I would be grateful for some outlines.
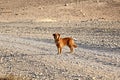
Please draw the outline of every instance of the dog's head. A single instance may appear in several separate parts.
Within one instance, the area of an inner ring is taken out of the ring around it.
[[[54,39],[57,40],[60,38],[60,34],[58,33],[54,33],[56,34],[53,34]]]

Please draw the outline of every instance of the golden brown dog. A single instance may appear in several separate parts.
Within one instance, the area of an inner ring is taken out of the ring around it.
[[[74,42],[73,38],[69,37],[64,38],[60,38],[60,34],[58,33],[54,33],[56,34],[53,34],[56,45],[58,50],[58,54],[60,54],[62,52],[62,48],[67,45],[70,49],[71,54],[72,53],[74,48],[78,47],[77,46]]]

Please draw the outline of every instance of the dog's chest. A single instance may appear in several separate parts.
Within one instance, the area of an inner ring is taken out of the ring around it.
[[[58,45],[58,47],[61,46],[62,47],[63,46],[63,42],[60,40],[56,40],[55,42],[57,47]]]

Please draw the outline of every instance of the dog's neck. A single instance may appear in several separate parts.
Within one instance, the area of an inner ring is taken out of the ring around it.
[[[60,38],[56,39],[55,38],[55,43],[59,43]]]

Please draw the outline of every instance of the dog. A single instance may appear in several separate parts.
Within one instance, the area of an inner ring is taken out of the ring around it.
[[[56,45],[58,50],[58,54],[61,54],[62,50],[62,49],[64,46],[68,46],[70,49],[70,53],[72,53],[74,48],[77,48],[77,46],[74,42],[73,38],[69,37],[61,38],[59,33],[57,33],[53,34],[53,35],[55,42]]]

